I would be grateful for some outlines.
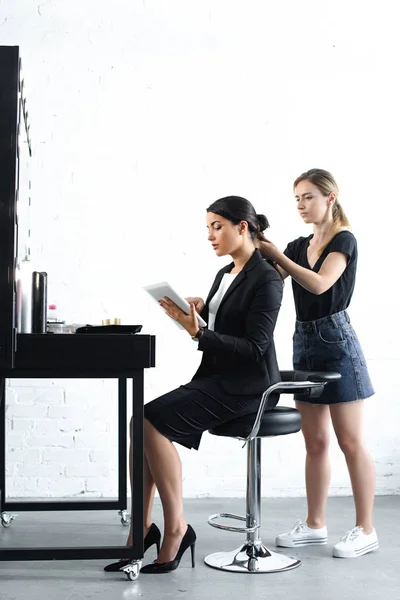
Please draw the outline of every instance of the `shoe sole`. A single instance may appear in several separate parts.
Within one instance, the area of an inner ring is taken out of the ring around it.
[[[285,547],[289,548],[313,545],[327,545],[327,538],[306,538],[301,540],[289,540],[285,541],[277,539],[275,545],[278,547]]]
[[[342,551],[333,549],[332,554],[333,557],[340,558],[356,558],[363,555],[374,551],[379,549],[379,542],[375,542],[359,550],[356,550],[351,553],[345,553]]]

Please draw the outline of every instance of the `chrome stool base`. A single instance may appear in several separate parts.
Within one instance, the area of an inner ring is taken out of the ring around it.
[[[262,543],[256,545],[250,542],[246,542],[240,547],[233,551],[211,553],[204,558],[204,562],[209,566],[216,569],[227,571],[245,573],[271,573],[285,571],[301,566],[301,560],[271,551],[265,547]]]

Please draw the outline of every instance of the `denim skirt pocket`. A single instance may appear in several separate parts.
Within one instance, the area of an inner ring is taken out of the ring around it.
[[[319,328],[318,333],[319,339],[323,342],[327,344],[345,344],[347,340],[342,328],[338,327],[328,326]]]

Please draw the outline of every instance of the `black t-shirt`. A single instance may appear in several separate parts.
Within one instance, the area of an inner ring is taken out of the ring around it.
[[[358,256],[356,239],[350,231],[345,230],[340,232],[335,236],[324,250],[312,269],[308,263],[307,250],[309,243],[313,236],[301,237],[288,244],[284,252],[286,256],[302,267],[318,272],[323,262],[330,252],[342,252],[348,256],[347,266],[343,273],[330,289],[320,295],[313,294],[304,288],[292,278],[292,283],[297,319],[301,321],[312,321],[345,310],[349,305],[354,289]]]

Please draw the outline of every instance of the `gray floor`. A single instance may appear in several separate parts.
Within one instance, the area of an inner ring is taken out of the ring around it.
[[[21,600],[27,597],[31,600],[125,599],[141,597],[207,599],[230,598],[230,600],[265,597],[276,599],[292,597],[314,600],[363,600],[381,598],[396,600],[400,599],[400,521],[399,516],[400,496],[377,497],[376,503],[375,522],[380,544],[380,550],[354,560],[332,559],[331,547],[354,523],[352,498],[330,498],[328,508],[329,542],[327,546],[307,547],[284,551],[303,560],[299,568],[284,573],[255,575],[227,573],[209,568],[203,562],[203,557],[212,551],[232,550],[240,545],[243,536],[214,529],[207,525],[206,518],[215,511],[243,513],[243,501],[235,499],[211,499],[189,500],[185,502],[187,518],[197,532],[196,569],[190,567],[190,552],[186,553],[178,570],[170,574],[155,576],[141,575],[137,581],[130,583],[123,574],[105,574],[102,569],[106,561],[8,562],[0,563],[0,600]],[[9,529],[0,528],[0,547],[41,545],[58,546],[124,544],[127,531],[120,523],[116,513],[95,511],[67,513],[21,513]],[[274,550],[274,534],[291,527],[298,517],[304,517],[305,499],[263,499],[263,542]],[[150,562],[156,557],[150,549],[144,562]],[[160,508],[156,506],[154,520],[160,523]]]

